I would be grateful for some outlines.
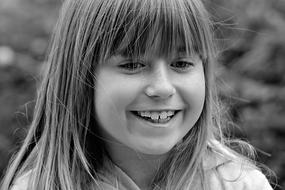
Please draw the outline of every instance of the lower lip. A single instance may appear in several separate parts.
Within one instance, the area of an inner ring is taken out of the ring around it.
[[[138,116],[131,112],[130,113],[131,115],[137,119],[138,119],[143,122],[147,124],[147,126],[149,126],[155,128],[169,128],[174,125],[171,124],[176,120],[177,120],[178,115],[180,115],[181,111],[180,111],[176,113],[171,119],[166,122],[162,123],[154,123],[150,121],[144,120],[146,119],[141,118]]]

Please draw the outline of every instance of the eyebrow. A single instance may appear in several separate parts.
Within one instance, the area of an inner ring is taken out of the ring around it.
[[[177,48],[177,52],[175,52],[179,54],[182,53],[186,53],[186,47],[184,46],[180,46]]]
[[[131,57],[133,54],[134,50],[132,49],[128,46],[123,48],[117,49],[114,51],[113,51],[112,55],[120,55],[124,57]]]
[[[134,51],[134,50],[128,47],[126,48],[118,49],[115,51],[114,51],[113,55],[121,55],[127,57],[129,57],[133,55]],[[179,46],[175,52],[175,54],[185,54],[186,52],[186,47],[184,46],[180,46],[180,48]]]
[[[186,51],[187,53],[186,48],[185,46],[179,46],[174,53],[175,56],[182,56],[186,55]]]
[[[123,57],[132,57],[136,56],[133,54],[136,54],[134,49],[133,48],[135,47],[130,46],[126,46],[126,47],[118,49],[115,50],[111,55],[111,56],[118,55],[122,56]],[[173,53],[174,53],[174,56],[185,56],[187,53],[186,47],[185,45],[181,45],[177,47]]]

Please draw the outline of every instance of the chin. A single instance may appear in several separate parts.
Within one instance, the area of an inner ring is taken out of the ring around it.
[[[153,155],[160,155],[167,154],[175,145],[176,144],[171,145],[173,144],[167,144],[169,145],[163,144],[155,144],[151,143],[153,144],[146,144],[139,146],[138,145],[135,149],[139,152],[144,154]]]

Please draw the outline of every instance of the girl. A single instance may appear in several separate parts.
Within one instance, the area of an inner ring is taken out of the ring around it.
[[[228,145],[231,141],[223,137],[213,73],[213,66],[216,57],[212,40],[210,19],[201,1],[197,0],[67,0],[64,4],[51,45],[46,73],[39,91],[32,124],[24,143],[8,169],[6,176],[2,184],[2,190],[86,190],[90,189],[119,190],[155,189],[170,190],[194,190],[250,189],[267,190],[272,189],[264,176],[251,160],[232,150]],[[250,148],[247,153],[253,153]]]

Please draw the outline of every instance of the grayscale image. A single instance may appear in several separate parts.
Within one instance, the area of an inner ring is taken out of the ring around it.
[[[0,0],[0,190],[7,190],[280,190],[285,188],[285,0]]]

